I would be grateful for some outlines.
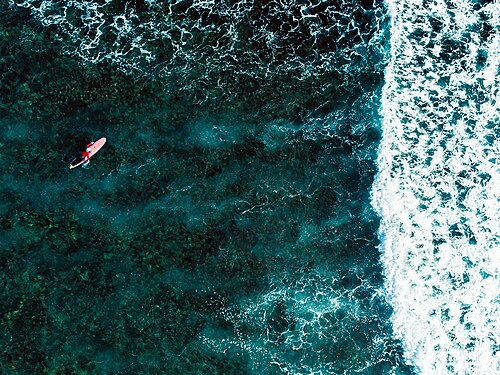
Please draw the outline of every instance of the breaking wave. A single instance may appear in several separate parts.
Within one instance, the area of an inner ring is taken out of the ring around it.
[[[383,123],[383,137],[379,153],[379,173],[373,188],[373,203],[381,217],[382,258],[386,275],[386,289],[395,312],[393,318],[394,329],[405,343],[407,357],[415,363],[422,373],[491,374],[500,372],[499,302],[500,246],[500,194],[499,145],[500,97],[499,77],[500,27],[500,2],[454,1],[433,1],[392,1],[387,3],[392,18],[391,33],[391,59],[386,71],[382,105]]]

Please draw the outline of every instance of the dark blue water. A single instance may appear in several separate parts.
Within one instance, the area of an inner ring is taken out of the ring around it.
[[[73,2],[3,1],[0,27],[0,71],[1,248],[0,359],[3,374],[63,373],[132,374],[411,374],[413,369],[404,362],[401,343],[392,336],[391,309],[386,300],[377,233],[380,222],[370,206],[370,188],[375,177],[377,149],[381,138],[379,112],[388,42],[387,10],[380,4],[363,1],[329,2],[186,1],[168,2]],[[108,142],[85,169],[69,170],[68,163],[90,141],[105,136]]]

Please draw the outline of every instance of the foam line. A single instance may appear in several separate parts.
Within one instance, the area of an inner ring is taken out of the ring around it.
[[[372,190],[372,203],[382,219],[380,229],[382,261],[385,269],[387,295],[394,309],[393,321],[395,333],[403,339],[407,357],[422,373],[485,374],[500,373],[499,338],[500,208],[499,130],[500,112],[499,61],[500,41],[500,2],[494,2],[482,6],[473,1],[427,1],[403,0],[386,2],[391,16],[391,58],[386,70],[386,80],[382,99],[383,135],[378,158],[379,171]]]

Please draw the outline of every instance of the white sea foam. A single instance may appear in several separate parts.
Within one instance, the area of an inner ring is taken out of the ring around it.
[[[360,299],[355,297],[356,289],[366,286],[362,280],[357,288],[350,290],[335,289],[334,285],[338,281],[327,272],[317,270],[298,280],[289,279],[286,275],[258,297],[244,301],[238,306],[230,306],[221,310],[221,318],[234,324],[234,333],[228,335],[216,327],[210,327],[200,334],[200,340],[215,351],[225,353],[237,349],[247,353],[249,357],[249,371],[253,373],[314,374],[329,374],[340,373],[339,367],[349,374],[368,372],[380,361],[385,347],[384,335],[374,337],[370,343],[372,351],[367,357],[362,345],[356,347],[356,338],[353,338],[353,328],[362,322],[370,321],[373,317],[367,312]],[[329,352],[332,346],[341,342],[344,350],[337,351],[335,355]],[[372,298],[377,298],[379,291],[373,290]],[[277,332],[274,326],[279,320]],[[357,351],[358,357],[353,356]]]
[[[140,73],[162,77],[183,77],[188,81],[197,69],[196,78],[203,79],[218,73],[246,79],[250,76],[266,77],[277,74],[290,73],[301,78],[306,78],[327,72],[347,70],[367,59],[366,44],[381,25],[375,23],[373,31],[361,26],[368,21],[351,20],[352,14],[364,14],[357,2],[344,1],[338,4],[323,4],[315,2],[247,2],[194,0],[190,2],[179,1],[163,2],[147,1],[141,4],[133,2],[74,0],[62,1],[48,0],[9,0],[10,5],[28,9],[41,24],[52,28],[66,53],[75,56],[87,63],[110,63],[128,73]],[[316,51],[305,58],[300,49]]]
[[[386,289],[394,310],[393,321],[395,333],[403,340],[407,357],[424,374],[500,374],[500,167],[500,144],[499,140],[500,104],[499,66],[500,58],[500,1],[481,6],[476,1],[424,0],[387,1],[391,17],[391,59],[387,68],[382,107],[383,123],[383,137],[379,152],[379,172],[373,187],[373,204],[382,219],[380,231],[382,258],[386,275]]]

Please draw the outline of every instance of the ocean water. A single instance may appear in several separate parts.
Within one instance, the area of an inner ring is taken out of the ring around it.
[[[493,374],[500,372],[499,342],[500,198],[499,138],[500,102],[499,70],[500,66],[500,2],[399,1],[387,3],[391,17],[391,58],[385,74],[385,85],[382,96],[383,134],[378,160],[379,173],[373,188],[373,202],[381,218],[382,260],[386,276],[385,284],[390,304],[394,308],[393,327],[397,337],[403,338],[406,357],[414,363],[422,373]]]
[[[499,2],[468,1],[269,1],[243,0],[113,1],[0,0],[0,268],[0,364],[1,374],[494,374],[500,372],[498,343],[499,197],[498,94]],[[85,169],[68,170],[69,161],[90,141],[104,136],[108,142]]]

